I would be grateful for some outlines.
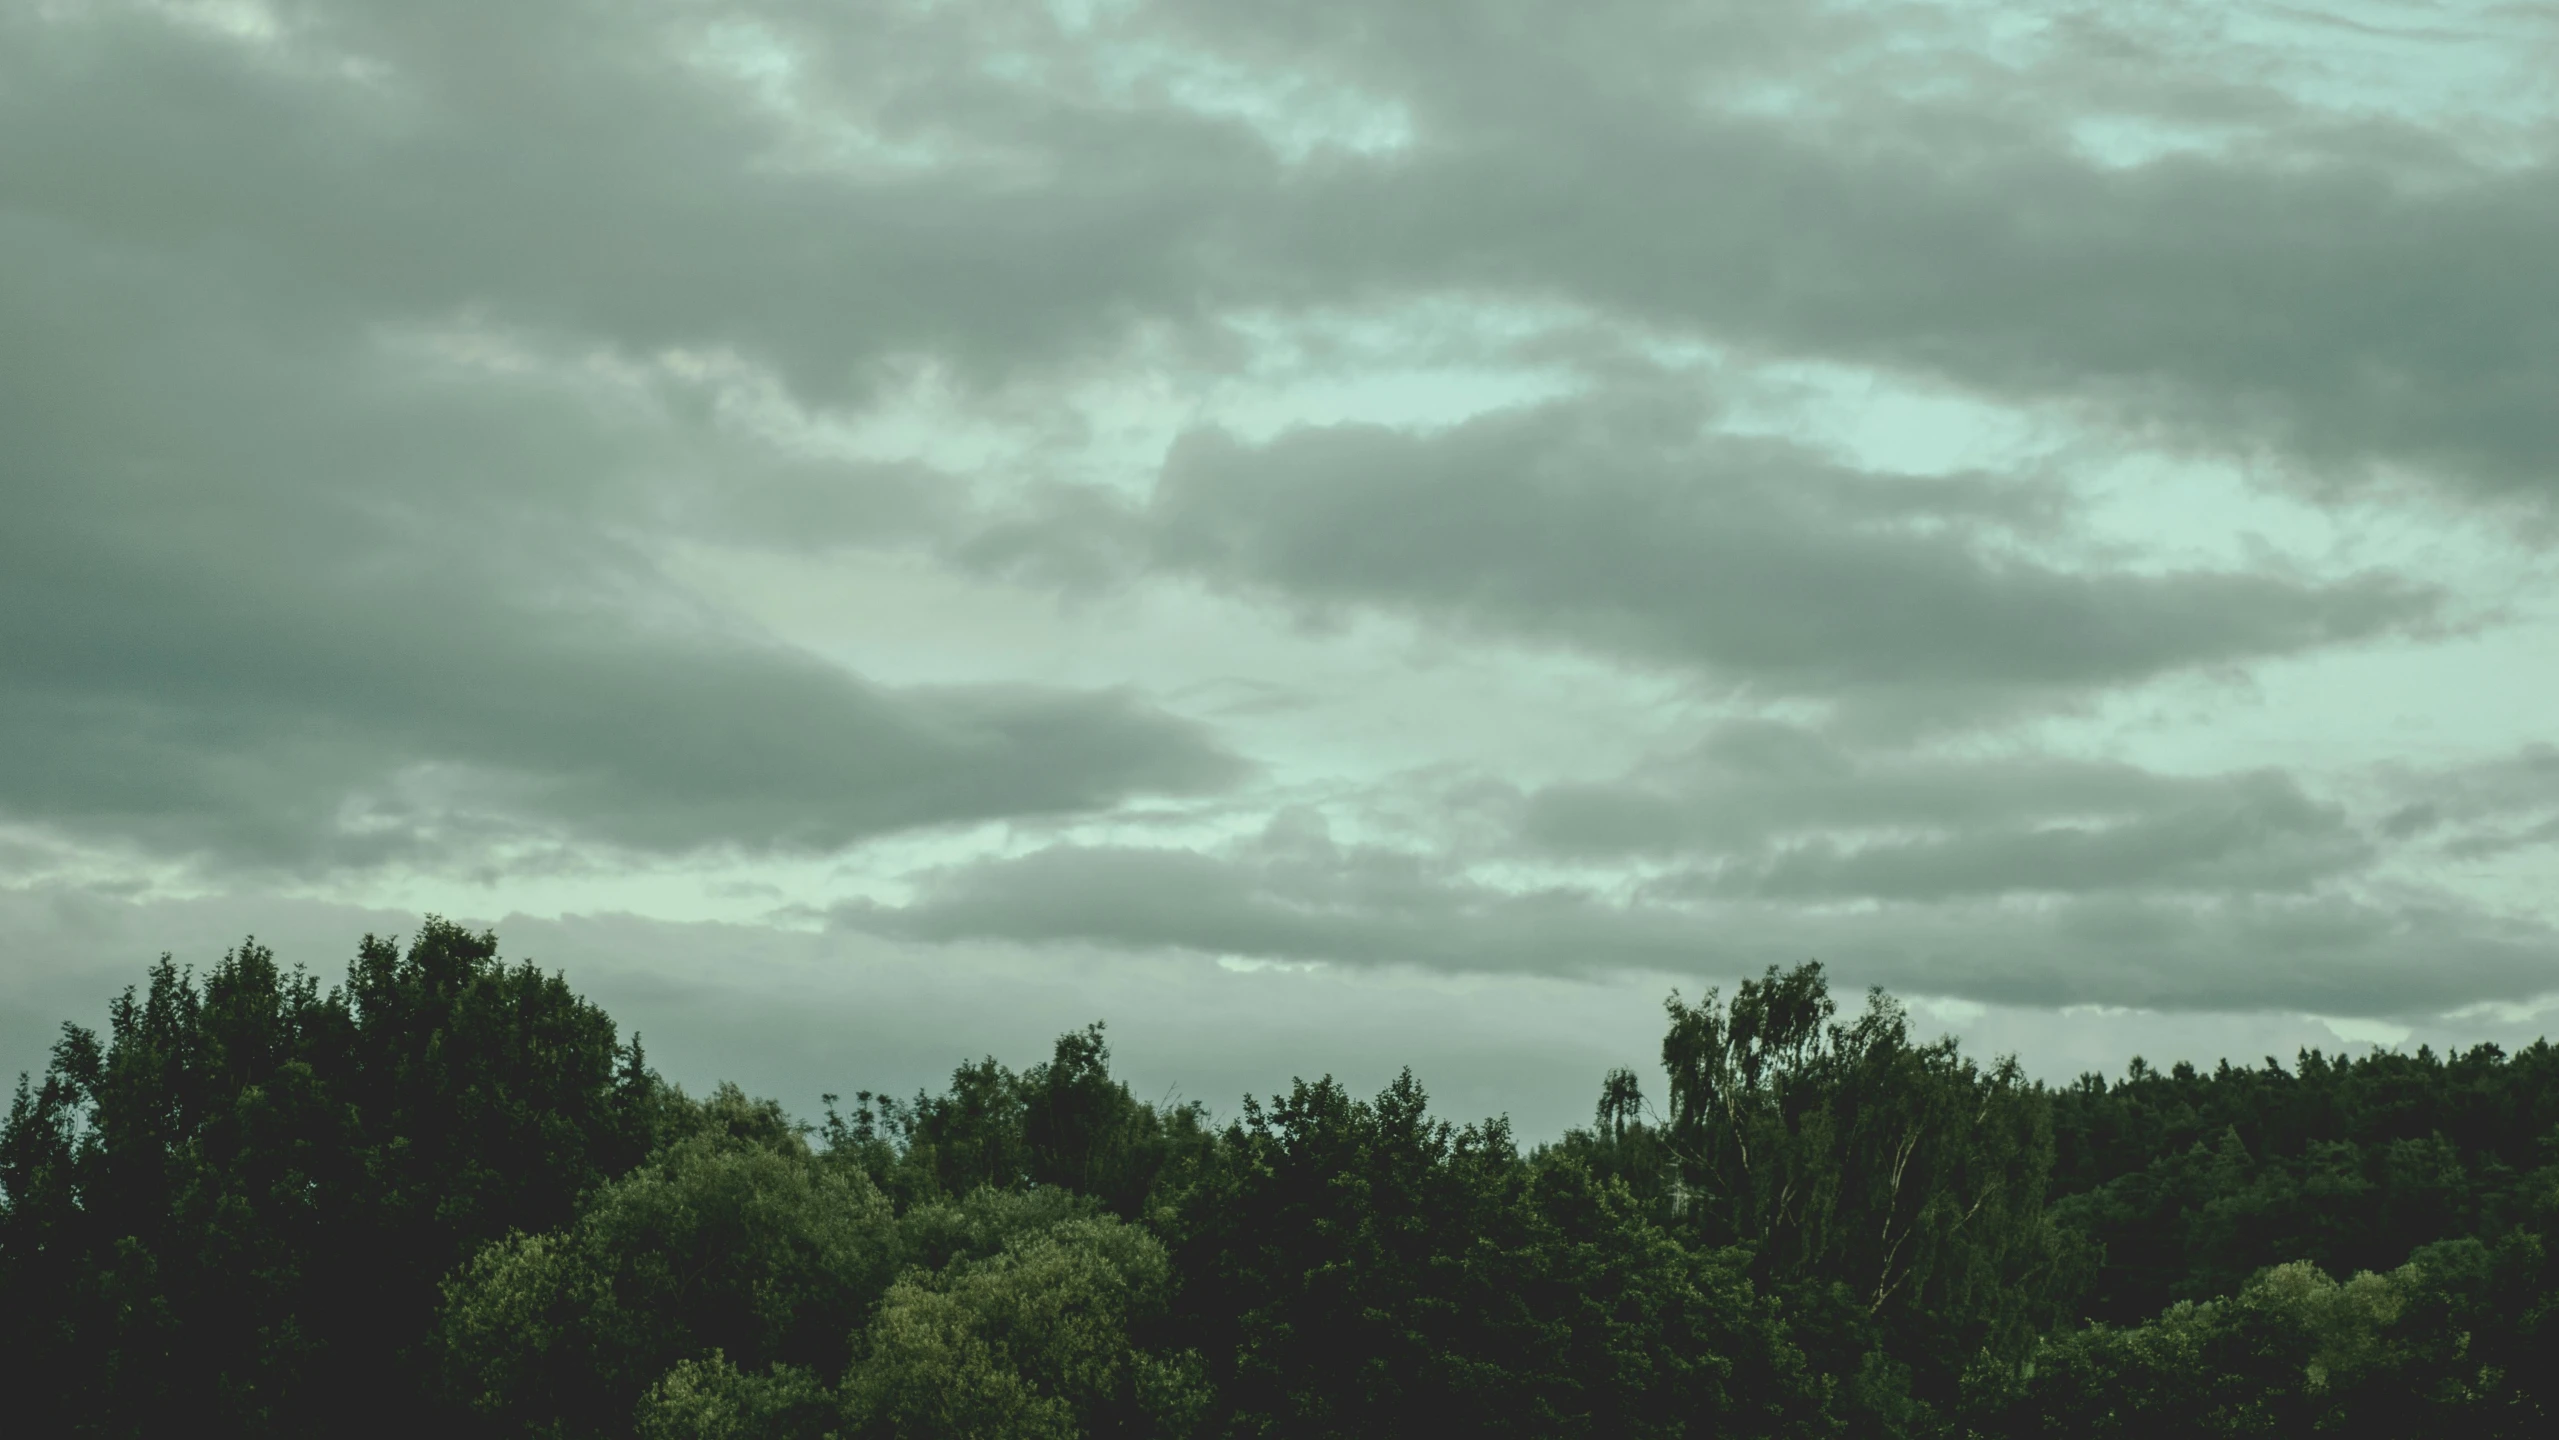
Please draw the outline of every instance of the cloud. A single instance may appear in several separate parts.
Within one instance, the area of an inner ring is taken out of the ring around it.
[[[2534,261],[2559,209],[2559,188],[2529,114],[2456,123],[2441,96],[2382,113],[2324,102],[2302,86],[2336,57],[2269,53],[2180,17],[2103,19],[2065,11],[2009,42],[1942,10],[1892,5],[1850,12],[1600,5],[1531,27],[1492,9],[1381,21],[1365,7],[1120,6],[1078,19],[1007,4],[817,8],[777,1],[584,18],[550,6],[342,6],[284,13],[274,39],[226,42],[119,11],[23,12],[13,22],[0,157],[16,200],[110,242],[150,243],[293,279],[314,305],[431,315],[473,306],[640,354],[671,346],[737,349],[821,396],[860,386],[886,358],[933,354],[986,378],[1084,364],[1147,327],[1191,335],[1200,362],[1223,314],[1439,295],[1585,307],[1615,323],[1775,355],[1873,366],[2293,464],[2328,480],[2410,466],[2474,493],[2548,495],[2558,286]],[[1342,101],[1395,120],[1396,144],[1322,140]],[[2138,164],[2089,150],[2096,124],[2176,141]],[[2478,105],[2488,92],[2454,77],[2437,88]],[[2496,160],[2465,144],[2477,130],[2503,142]]]
[[[2338,804],[2316,801],[2280,771],[2174,777],[2119,763],[2073,760],[2033,753],[1963,757],[1904,751],[1857,752],[1815,732],[1760,721],[1723,725],[1692,752],[1613,781],[1556,783],[1521,794],[1503,806],[1521,838],[1542,853],[1588,861],[1667,859],[1682,867],[1651,883],[1658,891],[1777,899],[1927,901],[1973,896],[2099,893],[2296,893],[2366,869],[2380,849]]]
[[[1685,900],[1659,895],[1622,899],[1566,884],[1517,889],[1473,877],[1417,853],[1367,846],[1282,854],[1251,844],[1228,851],[1057,845],[1012,858],[976,860],[923,877],[917,898],[902,906],[848,903],[833,914],[839,928],[909,941],[1100,947],[1354,967],[1410,967],[1458,974],[1525,974],[1592,980],[1633,972],[1730,977],[1815,956],[1848,983],[2011,1006],[2095,1004],[2170,1010],[2285,1010],[2384,1016],[2432,1014],[2489,999],[2520,1001],[2550,993],[2559,970],[2559,937],[2544,927],[2424,900],[2374,901],[2339,893],[2193,894],[2154,891],[1803,906],[1798,897]]]
[[[2472,861],[2559,842],[2559,748],[2537,742],[2495,758],[2434,767],[2388,766],[2384,772],[2385,789],[2402,800],[2384,819],[2383,829],[2396,840],[2425,842],[2454,859]]]
[[[572,333],[633,354],[673,347],[741,350],[815,394],[857,385],[884,356],[941,354],[984,374],[1067,360],[1141,313],[1186,307],[1193,248],[1229,196],[1269,175],[1257,149],[1225,128],[1109,109],[1087,95],[987,73],[984,58],[1056,48],[1052,28],[997,6],[809,11],[791,4],[664,8],[597,18],[563,6],[468,3],[427,11],[357,3],[281,14],[276,35],[244,40],[176,27],[144,10],[13,14],[0,150],[16,205],[81,229],[96,243],[168,249],[232,272],[290,278],[303,309],[432,317],[475,308],[529,329]]]
[[[2536,925],[2377,880],[2388,860],[2536,847],[2552,830],[2534,762],[2415,776],[2373,826],[2328,801],[2310,771],[2167,774],[1991,747],[1983,730],[2172,677],[2442,634],[2485,588],[2449,559],[2445,587],[2344,561],[2197,564],[2089,539],[2076,481],[2114,455],[2199,459],[2319,498],[2370,478],[2550,513],[2559,282],[2540,258],[2559,212],[2545,113],[2457,67],[2361,84],[2343,52],[2277,53],[2202,16],[2059,13],[1996,37],[1945,8],[1587,5],[1548,15],[1491,7],[738,3],[616,7],[17,5],[0,17],[0,809],[11,822],[238,868],[499,866],[531,849],[827,853],[896,831],[1032,815],[1112,818],[1136,796],[1244,789],[1252,771],[1216,736],[1079,656],[1079,684],[1032,640],[958,684],[895,683],[792,644],[686,575],[687,556],[800,576],[889,551],[1042,638],[1060,592],[1223,593],[1159,669],[1215,669],[1279,615],[1390,617],[1536,682],[1520,642],[1597,657],[1683,703],[1829,708],[1837,733],[1732,729],[1661,765],[1484,786],[1495,839],[1338,843],[1299,824],[1228,848],[1119,847],[1095,831],[1030,854],[954,856],[905,905],[848,905],[841,923],[917,945],[1076,944],[1547,977],[1829,956],[1880,980],[2013,1003],[2420,1007],[2539,993],[2551,950]],[[1683,374],[1762,379],[1795,365],[1959,399],[2059,438],[2049,472],[1903,474],[1807,435],[1755,439]],[[1384,343],[1384,367],[1471,363],[1424,422],[1374,397],[1351,332],[1437,305],[1509,339]],[[1382,764],[1314,703],[1286,718],[1307,786],[1355,793]],[[922,376],[952,399],[905,447],[848,442]],[[1606,740],[1621,755],[1677,727],[1650,713]],[[951,460],[981,424],[1031,438]],[[1290,386],[1362,392],[1336,416]],[[1976,751],[1894,749],[1916,733]]]
[[[1747,721],[1721,727],[1696,749],[1610,781],[1520,789],[1489,780],[1435,777],[1394,809],[1427,818],[1401,842],[1342,843],[1316,810],[1284,809],[1255,837],[1202,847],[1062,844],[920,871],[906,904],[849,901],[833,913],[838,927],[910,941],[1085,945],[1313,964],[1589,978],[1636,972],[1733,975],[1817,955],[1851,983],[2007,1006],[2101,1004],[2176,1010],[2286,1009],[2350,1015],[2434,1014],[2487,998],[2521,1002],[2559,989],[2559,937],[2547,925],[2375,878],[2389,849],[2345,809],[2273,771],[2187,776],[2031,754],[1952,755],[1895,748],[1855,749],[1803,728]]]
[[[1285,961],[1412,964],[1453,971],[1555,973],[1584,958],[1596,968],[1665,968],[1691,953],[1693,942],[1680,918],[1667,914],[1648,926],[1583,891],[1562,887],[1523,892],[1475,883],[1444,861],[1407,851],[1335,843],[1320,815],[1301,810],[1282,813],[1258,838],[1224,855],[1177,847],[1056,845],[1011,858],[978,860],[926,873],[914,903],[889,907],[862,900],[837,907],[832,919],[842,928],[917,940],[998,939],[1032,944],[1066,942]]]
[[[2163,574],[2066,568],[2014,554],[2021,523],[2041,520],[2032,492],[1979,477],[1905,477],[1848,471],[1790,444],[1704,435],[1692,411],[1603,397],[1500,411],[1427,435],[1369,425],[1294,429],[1261,446],[1196,431],[1174,448],[1144,519],[1159,565],[1310,606],[1366,605],[1412,613],[1475,631],[1550,639],[1643,663],[1683,665],[1760,693],[1972,708],[2063,696],[2190,669],[2370,638],[2424,621],[2440,597],[2384,574],[2323,582],[2222,570]]]
[[[1406,156],[1300,189],[1267,232],[1267,249],[1356,292],[1435,287],[1578,302],[1651,331],[1937,379],[2007,401],[2068,404],[2101,421],[2209,450],[2265,456],[2324,486],[2409,469],[2470,494],[2549,501],[2559,418],[2541,399],[2559,379],[2559,281],[2528,261],[2559,215],[2547,124],[2524,61],[2488,77],[2394,58],[2340,101],[2334,48],[2276,55],[2190,12],[2100,17],[2059,9],[2011,43],[1945,9],[1889,6],[1775,16],[1754,6],[1680,13],[1627,5],[1590,7],[1555,25],[1520,26],[1493,11],[1383,23],[1340,6],[1275,22],[1226,5],[1196,31],[1214,45],[1231,27],[1279,64],[1340,68],[1408,105],[1421,139]],[[2547,54],[2547,33],[2483,39],[2484,56]],[[2092,127],[2151,142],[2129,160],[2090,147]]]
[[[828,850],[899,828],[1106,809],[1137,793],[1194,793],[1231,784],[1244,768],[1208,735],[1129,692],[998,683],[887,687],[791,648],[686,595],[633,536],[668,473],[753,473],[764,452],[685,425],[640,388],[509,369],[468,352],[504,342],[467,331],[423,348],[299,308],[292,288],[240,291],[223,268],[25,218],[0,223],[0,365],[25,382],[0,387],[0,489],[11,521],[0,532],[0,811],[224,865],[301,867],[473,861],[512,841],[649,849]]]

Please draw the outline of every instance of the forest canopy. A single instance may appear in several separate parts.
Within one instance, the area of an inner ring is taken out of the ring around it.
[[[432,920],[405,945],[369,936],[333,986],[246,942],[200,976],[163,959],[111,1006],[103,1035],[66,1023],[43,1075],[20,1078],[0,1139],[0,1358],[14,1434],[84,1436],[896,1437],[1929,1436],[2544,1435],[2557,1417],[2548,1357],[2559,1352],[2559,1051],[2375,1054],[2090,1075],[2058,1088],[1926,1036],[1880,991],[1843,1012],[1817,963],[1667,1003],[1658,1102],[1631,1068],[1605,1077],[1588,1127],[1524,1147],[1502,1121],[1440,1118],[1409,1071],[1374,1097],[1306,1079],[1217,1125],[1200,1104],[1142,1102],[1113,1074],[1102,1024],[1067,1033],[1035,1064],[964,1061],[939,1093],[854,1095],[804,1119],[729,1086],[688,1095],[561,976],[500,958],[495,936]]]

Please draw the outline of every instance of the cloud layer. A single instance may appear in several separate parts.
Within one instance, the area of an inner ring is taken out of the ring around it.
[[[2323,583],[2247,573],[2069,570],[1998,551],[2033,499],[1995,482],[1846,472],[1796,448],[1764,441],[1701,441],[1681,418],[1627,405],[1562,404],[1493,414],[1429,436],[1371,426],[1294,431],[1256,448],[1211,433],[1186,436],[1170,454],[1148,516],[1160,563],[1313,605],[1371,603],[1481,632],[1528,636],[1656,664],[1681,665],[1772,694],[1972,709],[2080,693],[2173,672],[2367,638],[2424,619],[2434,597],[2381,574]]]
[[[2545,70],[2559,31],[2500,7],[2361,5],[2349,30],[2270,10],[1594,4],[1573,7],[689,0],[626,6],[138,1],[0,11],[0,886],[78,873],[105,889],[279,885],[371,904],[588,877],[554,908],[614,908],[671,874],[659,919],[828,923],[923,953],[1108,951],[1447,975],[1729,974],[1817,952],[1851,977],[1984,1002],[2419,1016],[2559,991],[2559,782],[2526,717],[2559,700],[2532,664],[2554,638],[2559,198]]]

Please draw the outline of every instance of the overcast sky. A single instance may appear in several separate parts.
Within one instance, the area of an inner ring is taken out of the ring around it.
[[[1368,1087],[1409,1061],[1448,1108],[1549,1133],[1586,1115],[1603,1069],[1653,1057],[1663,998],[1808,957],[2052,1078],[2124,1062],[2536,1036],[2559,999],[2559,10],[2533,3],[2009,4],[1111,0],[0,0],[0,1064],[16,1071],[164,949],[202,966],[250,930],[332,978],[362,932],[463,917],[603,998],[688,1085],[732,1075],[807,1110],[819,1091],[921,1085],[974,1053],[1031,1061],[1058,1029],[1105,1017],[1138,1087],[1212,1103],[1328,1070]]]

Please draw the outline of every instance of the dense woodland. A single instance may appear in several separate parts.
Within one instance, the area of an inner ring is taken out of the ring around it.
[[[1661,1096],[1612,1073],[1586,1130],[1524,1149],[1502,1123],[1441,1120],[1409,1074],[1373,1098],[1307,1080],[1216,1127],[1197,1105],[1149,1106],[1111,1076],[1102,1027],[1071,1033],[1028,1069],[964,1063],[941,1094],[855,1095],[808,1123],[730,1088],[687,1096],[559,977],[500,961],[494,937],[435,922],[405,949],[371,937],[332,989],[248,943],[199,978],[164,961],[114,1005],[104,1036],[66,1025],[45,1075],[20,1081],[0,1142],[0,1373],[12,1435],[675,1437],[1919,1436],[2536,1435],[2559,1433],[2559,1051],[2376,1054],[2087,1078],[2058,1090],[1918,1036],[1886,995],[1842,1012],[1813,964],[1668,1006]]]

